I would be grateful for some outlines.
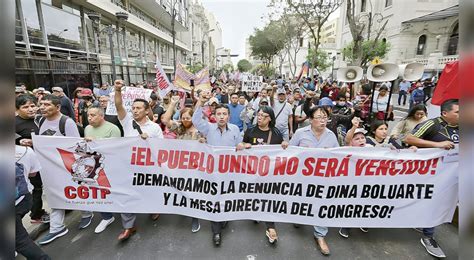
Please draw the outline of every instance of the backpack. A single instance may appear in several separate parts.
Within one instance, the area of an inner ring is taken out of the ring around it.
[[[66,136],[65,129],[66,122],[68,118],[67,116],[63,115],[62,114],[59,123],[59,130],[61,134],[61,135]],[[46,119],[45,117],[40,117],[34,120],[37,122],[37,133],[35,134],[39,135],[39,131]],[[76,124],[77,127],[80,135],[82,137],[84,137],[84,128]]]
[[[15,179],[16,191],[16,195],[15,199],[17,199],[24,195],[28,194],[29,193],[27,181],[26,181],[24,173],[24,165],[17,162],[15,162]]]
[[[419,89],[415,89],[417,90],[414,90],[412,95],[413,99],[413,103],[415,104],[419,104],[423,102],[424,100],[424,91]]]

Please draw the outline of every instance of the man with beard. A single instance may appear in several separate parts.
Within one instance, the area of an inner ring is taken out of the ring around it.
[[[236,147],[242,140],[239,128],[235,125],[229,123],[230,113],[228,106],[225,104],[217,104],[215,111],[216,123],[207,122],[203,117],[203,110],[202,106],[210,99],[208,92],[201,92],[200,98],[196,104],[194,113],[192,117],[192,122],[193,124],[203,136],[205,136],[209,145],[220,146],[225,146]],[[211,222],[214,246],[219,246],[221,243],[221,229],[226,225],[221,222]]]

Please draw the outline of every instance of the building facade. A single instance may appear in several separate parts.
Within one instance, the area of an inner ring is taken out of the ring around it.
[[[437,74],[442,70],[447,62],[454,61],[459,59],[458,40],[459,42],[459,4],[449,8],[423,16],[403,22],[402,25],[400,35],[401,48],[404,54],[401,64],[412,62],[418,62],[424,64],[426,73]]]
[[[402,23],[409,20],[451,7],[459,3],[459,0],[365,0],[355,0],[355,21],[365,24],[365,29],[362,35],[365,39],[374,39],[378,30],[388,20],[387,24],[380,36],[380,39],[385,39],[391,46],[389,51],[382,62],[390,62],[400,64],[412,51],[406,49],[406,38],[401,35]],[[340,8],[340,16],[341,22],[339,23],[341,34],[338,42],[340,50],[352,42],[352,37],[346,15],[347,1],[344,1]]]
[[[189,6],[187,0],[159,0],[155,1],[113,0],[16,0],[16,83],[25,83],[28,88],[44,87],[49,90],[52,86],[60,86],[70,93],[77,87],[90,87],[94,84],[112,83],[112,59],[114,59],[117,78],[122,79],[127,83],[133,83],[145,81],[154,81],[156,71],[155,66],[156,59],[159,59],[169,77],[173,72],[173,64],[172,9],[174,5],[176,15],[174,24],[176,48],[176,60],[184,62],[191,50],[187,33],[189,25]],[[128,19],[122,22],[114,15],[118,12],[128,13]],[[114,57],[111,56],[110,40],[107,30],[111,27]],[[94,23],[89,14],[97,14],[101,17],[98,23]]]

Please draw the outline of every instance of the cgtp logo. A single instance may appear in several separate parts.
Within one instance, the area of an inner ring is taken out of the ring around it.
[[[79,185],[78,187],[70,186],[66,186],[64,189],[66,199],[72,199],[78,198],[83,199],[105,199],[110,192],[109,188],[111,187],[107,177],[105,173],[103,164],[104,156],[96,151],[92,151],[88,146],[86,142],[81,142],[76,144],[74,152],[69,151],[57,148],[66,169],[72,175],[72,180]]]

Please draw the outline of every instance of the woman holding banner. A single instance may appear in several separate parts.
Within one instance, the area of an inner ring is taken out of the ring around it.
[[[179,121],[171,120],[174,114],[180,99],[180,96],[171,96],[170,106],[162,118],[162,123],[166,126],[168,130],[176,135],[176,139],[185,140],[199,140],[202,136],[199,132],[194,126],[192,122],[193,110],[192,108],[184,108],[180,110],[179,117]],[[194,233],[200,231],[200,226],[199,219],[195,218],[192,218],[192,232]]]
[[[254,145],[268,145],[279,144],[283,145],[287,147],[288,143],[282,139],[283,137],[279,130],[275,126],[276,119],[274,112],[271,107],[267,106],[261,106],[257,113],[257,124],[253,127],[246,130],[244,134],[243,141],[237,145],[236,150],[250,149]],[[265,222],[266,226],[266,235],[268,239],[269,243],[273,244],[277,242],[278,238],[274,222]]]

